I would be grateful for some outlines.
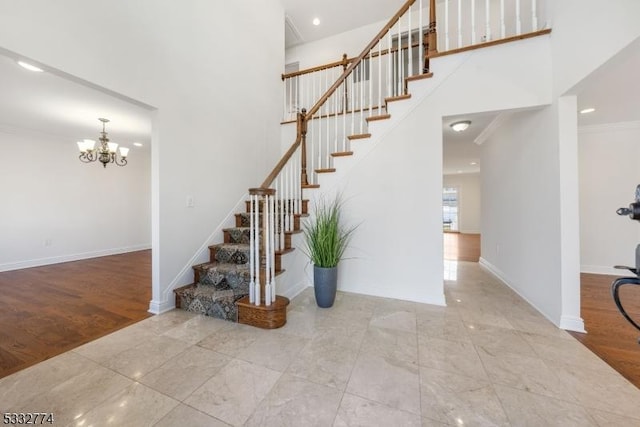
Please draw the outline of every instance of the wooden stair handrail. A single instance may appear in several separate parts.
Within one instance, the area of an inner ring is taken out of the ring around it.
[[[316,103],[307,113],[307,117],[312,117],[322,106],[351,73],[354,68],[362,62],[362,61],[382,38],[400,18],[415,2],[417,0],[408,0],[388,22],[376,36],[371,41],[364,49],[361,54],[352,61],[343,73]]]
[[[354,59],[349,59],[344,53],[342,61],[328,65],[336,66],[342,65],[344,69],[342,74],[314,105],[309,111],[302,110],[297,116],[297,135],[296,140],[267,177],[259,188],[268,188],[291,158],[298,147],[301,146],[301,185],[308,185],[306,169],[306,144],[307,122],[321,107],[346,79],[357,65],[359,65],[375,46],[410,8],[414,4],[416,0],[407,0],[403,5],[363,50],[359,56]],[[430,8],[429,37],[435,39],[436,20],[435,9],[435,0],[429,0]],[[428,46],[429,52],[436,51],[435,42]],[[398,48],[403,49],[401,42]],[[316,71],[324,67],[316,67]],[[284,81],[285,76],[283,73],[282,77]],[[290,72],[287,76],[294,74]]]
[[[297,136],[295,141],[284,155],[264,181],[259,188],[265,189],[269,187],[293,155],[298,147],[301,143],[306,135],[306,131],[302,131],[306,128],[305,111],[303,108],[302,112],[297,113]],[[303,170],[306,170],[306,159],[303,158],[304,163]]]
[[[333,62],[305,69],[283,74],[281,76],[283,80],[290,78],[312,73],[340,66],[346,68],[346,65],[356,58],[348,58],[346,52],[340,61]]]

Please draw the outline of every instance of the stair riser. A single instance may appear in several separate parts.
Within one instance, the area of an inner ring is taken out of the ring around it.
[[[241,251],[228,251],[217,246],[209,247],[210,253],[210,262],[215,262],[237,264],[248,264],[250,260],[249,248]],[[275,253],[275,268],[277,271],[281,270],[281,254]],[[238,261],[244,261],[242,262],[236,262]]]
[[[301,211],[302,214],[308,214],[308,200],[304,199],[306,200],[302,200]],[[251,210],[251,202],[249,201],[245,201],[245,210],[248,214]],[[260,211],[262,211],[263,203],[260,203]]]
[[[208,286],[213,286],[212,283],[214,282],[213,278],[216,274],[208,273],[206,269],[203,269],[197,266],[193,266],[194,276],[194,283],[202,284]],[[266,271],[263,265],[260,269],[260,284],[265,285]],[[280,268],[280,263],[278,260],[276,263],[275,273],[276,277],[280,275],[285,271]],[[249,285],[250,281],[250,274],[251,273],[247,272],[246,277],[241,278],[240,283]],[[239,279],[234,278],[230,281],[235,284]]]
[[[235,220],[236,218],[235,225],[237,227],[250,227],[250,220],[249,213],[241,213],[239,214],[235,214]],[[295,230],[300,230],[300,215],[296,213],[293,217],[293,226]],[[260,218],[259,225],[261,228],[263,220],[261,215]],[[279,216],[278,221],[278,225],[280,225],[281,221]]]
[[[232,229],[224,230],[224,243],[233,244],[241,243],[242,244],[250,244],[249,230],[238,231]],[[285,232],[284,245],[284,249],[291,249],[291,232]]]

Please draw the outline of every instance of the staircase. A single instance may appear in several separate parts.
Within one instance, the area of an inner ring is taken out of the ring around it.
[[[303,192],[319,188],[319,177],[335,173],[339,166],[347,166],[350,157],[361,155],[367,141],[378,128],[373,124],[393,119],[391,111],[390,103],[411,103],[410,82],[432,78],[428,59],[448,54],[436,51],[437,38],[435,16],[435,0],[429,0],[428,20],[424,16],[423,0],[408,0],[356,58],[348,59],[345,54],[342,61],[284,75],[284,123],[292,120],[294,111],[297,130],[296,140],[260,186],[249,190],[250,198],[246,203],[245,212],[236,214],[236,227],[225,229],[223,243],[210,246],[209,262],[193,266],[194,283],[174,290],[177,307],[193,312],[267,329],[279,328],[286,323],[287,298],[277,295],[277,277],[283,273],[281,257],[292,251],[291,236],[301,232],[300,219],[308,213],[308,201],[303,198]],[[448,51],[455,53],[544,34],[551,30],[541,30],[490,41]],[[301,100],[311,108],[298,111],[299,97],[311,93],[311,98]],[[337,67],[344,69],[337,80],[329,78]],[[311,81],[312,91],[303,87]]]
[[[223,229],[223,243],[209,246],[209,262],[193,265],[194,283],[175,289],[176,307],[192,312],[235,322],[243,323],[268,329],[278,328],[286,324],[286,308],[290,300],[277,295],[275,304],[264,306],[264,296],[261,305],[257,306],[249,302],[251,275],[249,262],[250,258],[250,203],[246,202],[246,211],[235,214],[235,227]],[[291,245],[291,234],[300,233],[300,218],[307,215],[307,201],[302,202],[302,213],[294,215],[293,230],[284,232],[284,248],[275,251],[275,275],[277,276],[285,272],[281,267],[281,257],[294,250]],[[266,277],[263,265],[261,277]],[[261,295],[265,295],[264,290]]]

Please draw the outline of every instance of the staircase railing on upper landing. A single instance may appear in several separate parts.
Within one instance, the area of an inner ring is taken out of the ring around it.
[[[251,222],[250,256],[251,284],[250,302],[259,305],[270,305],[275,301],[276,287],[275,255],[288,249],[286,236],[294,231],[295,218],[302,213],[302,189],[315,187],[317,175],[334,171],[332,158],[352,155],[351,142],[368,137],[367,124],[371,121],[387,118],[386,106],[390,102],[408,97],[406,82],[429,76],[429,58],[479,45],[494,44],[497,39],[524,38],[523,34],[533,34],[538,30],[539,14],[538,0],[445,0],[443,6],[436,12],[436,0],[408,0],[356,57],[349,59],[345,53],[341,61],[283,75],[284,98],[284,121],[295,119],[297,128],[296,140],[261,185],[250,190]],[[437,33],[436,16],[441,32]]]

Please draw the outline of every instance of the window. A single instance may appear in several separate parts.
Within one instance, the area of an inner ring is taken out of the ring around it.
[[[458,220],[458,188],[452,187],[443,189],[443,231],[459,231]]]

